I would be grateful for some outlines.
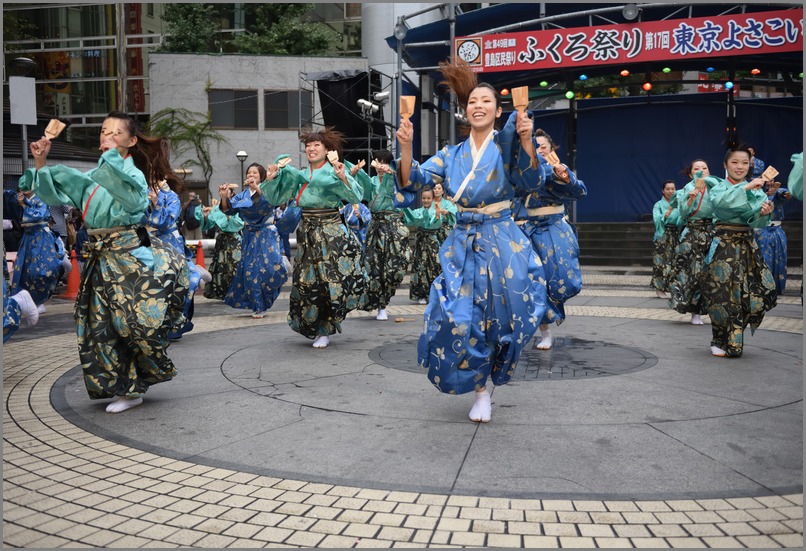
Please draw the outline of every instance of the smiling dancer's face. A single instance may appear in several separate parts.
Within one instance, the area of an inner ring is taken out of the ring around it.
[[[313,165],[317,165],[326,159],[327,150],[324,144],[320,141],[311,141],[305,145],[306,156],[309,163]]]
[[[488,88],[484,87],[477,87],[469,95],[466,115],[470,125],[475,130],[485,130],[493,126],[497,118],[501,115],[502,109],[497,104],[494,92]]]
[[[727,171],[728,175],[733,181],[738,182],[744,181],[748,174],[750,169],[750,158],[746,151],[734,151],[725,163],[725,168]]]
[[[432,205],[433,201],[433,193],[430,191],[423,191],[421,197],[422,204],[423,208],[428,209]]]

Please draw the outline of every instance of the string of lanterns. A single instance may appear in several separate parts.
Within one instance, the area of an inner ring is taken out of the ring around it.
[[[648,81],[642,84],[642,89],[647,92],[651,91],[653,87],[652,83]],[[564,96],[570,100],[574,98],[576,94],[571,88],[565,92]],[[725,89],[732,90],[735,86],[732,81],[726,81],[723,85]],[[629,77],[631,73],[626,69],[622,69],[619,74],[622,77]],[[757,68],[753,68],[750,72],[754,77],[758,75],[762,72]],[[588,80],[588,76],[582,73],[578,78],[579,81],[583,82]],[[503,96],[508,96],[510,93],[509,89],[503,88],[500,93]],[[672,72],[672,68],[665,67],[661,70],[664,74],[668,74]],[[544,80],[538,84],[543,88],[547,88],[550,84]],[[706,73],[712,73],[715,71],[714,67],[707,67],[705,70]],[[802,72],[798,75],[802,80],[803,76]]]

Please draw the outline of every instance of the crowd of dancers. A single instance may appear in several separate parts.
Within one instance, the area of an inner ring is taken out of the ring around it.
[[[740,357],[743,352],[744,329],[749,327],[752,332],[759,327],[766,312],[775,306],[778,296],[784,292],[787,276],[787,238],[781,225],[784,215],[783,204],[794,196],[802,202],[802,153],[793,155],[788,189],[774,179],[778,172],[766,173],[751,147],[738,146],[727,151],[723,162],[726,178],[713,176],[706,161],[697,158],[683,172],[689,182],[678,191],[673,180],[663,182],[663,196],[653,207],[653,220],[655,224],[652,286],[660,298],[667,298],[669,306],[680,313],[691,315],[691,325],[703,325],[702,315],[706,315],[711,319],[712,337],[710,348],[712,355],[720,357]]]
[[[113,398],[106,411],[116,413],[141,404],[148,386],[172,379],[177,372],[167,353],[168,344],[192,329],[193,295],[204,284],[204,295],[260,318],[271,308],[291,274],[288,325],[319,349],[328,348],[350,310],[373,311],[380,322],[388,319],[387,307],[407,272],[411,273],[410,299],[425,305],[424,323],[417,347],[417,360],[435,386],[446,394],[475,394],[469,418],[476,422],[490,422],[492,410],[487,384],[507,384],[522,353],[539,330],[535,348],[547,351],[553,344],[550,326],[566,319],[564,303],[580,292],[582,285],[576,229],[567,221],[567,206],[587,195],[584,183],[556,156],[554,143],[527,111],[515,110],[498,131],[495,124],[503,111],[498,93],[463,64],[441,64],[441,71],[464,111],[470,133],[462,143],[447,146],[422,164],[412,157],[413,123],[402,117],[397,132],[398,158],[387,151],[374,151],[371,169],[342,159],[343,135],[331,128],[302,135],[307,166],[296,168],[284,154],[267,166],[250,164],[243,187],[223,183],[210,207],[197,206],[192,214],[203,230],[218,229],[209,273],[194,263],[178,229],[180,183],[168,164],[166,141],[143,134],[126,114],[111,112],[102,125],[98,168],[85,172],[46,163],[51,141],[44,137],[31,145],[35,167],[26,171],[18,185],[29,201],[79,208],[90,231],[75,312],[80,357],[89,398]],[[739,356],[745,326],[755,328],[775,301],[775,282],[757,252],[751,227],[767,227],[773,208],[759,180],[746,181],[750,156],[743,150],[731,150],[725,158],[728,180],[710,176],[705,165],[695,162],[690,170],[692,182],[678,193],[670,185],[657,226],[658,255],[674,250],[675,270],[655,273],[654,286],[671,291],[674,308],[698,316],[708,313],[714,327],[713,354]],[[22,313],[34,320],[37,307],[54,289],[33,285],[24,290],[4,291],[4,341],[17,329]],[[286,235],[296,231],[297,245],[292,269]],[[413,248],[409,246],[410,226],[415,232]]]

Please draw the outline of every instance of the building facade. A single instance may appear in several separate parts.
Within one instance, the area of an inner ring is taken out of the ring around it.
[[[352,57],[302,57],[223,54],[187,54],[153,53],[150,57],[150,99],[152,112],[179,107],[198,113],[211,113],[212,128],[226,138],[226,143],[209,148],[213,171],[209,184],[202,179],[197,167],[185,177],[189,186],[207,200],[214,197],[219,183],[243,183],[240,160],[235,156],[240,150],[248,153],[244,167],[254,162],[266,165],[273,162],[279,154],[291,154],[295,166],[304,166],[305,160],[299,137],[300,129],[323,127],[321,99],[311,75],[330,72],[360,73],[368,71],[367,59]],[[194,152],[172,158],[176,167],[193,158]]]

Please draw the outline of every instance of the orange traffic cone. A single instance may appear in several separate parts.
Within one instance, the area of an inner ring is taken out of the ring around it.
[[[200,266],[206,269],[204,256],[203,249],[203,245],[202,241],[199,241],[196,250],[196,258],[195,263]]]
[[[75,250],[71,251],[71,259],[72,269],[68,276],[67,289],[65,293],[57,297],[59,298],[69,300],[76,300],[78,293],[80,280],[79,267]]]

